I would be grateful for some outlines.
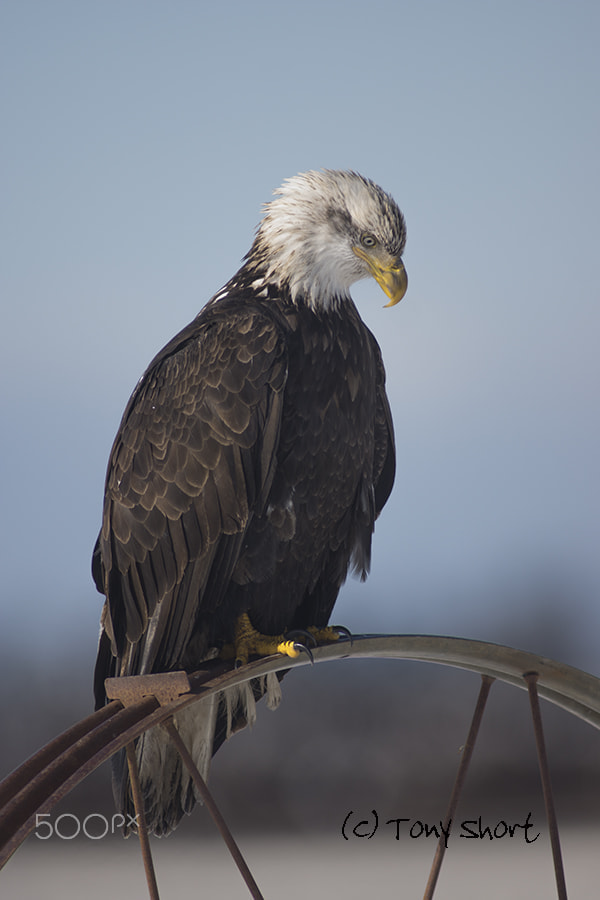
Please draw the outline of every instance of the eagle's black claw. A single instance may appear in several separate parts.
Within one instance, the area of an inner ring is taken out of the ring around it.
[[[351,647],[353,642],[353,636],[350,630],[344,626],[330,626],[332,630],[338,633],[340,637],[343,637],[350,641]]]
[[[314,647],[318,646],[318,643],[314,635],[308,631],[301,629],[296,629],[289,632],[285,634],[286,640],[292,640],[301,639],[300,643],[304,643],[305,641],[309,641],[311,646]]]
[[[310,648],[304,644],[299,642],[293,642],[293,649],[300,653],[304,652],[308,655],[311,665],[314,665],[314,657]]]

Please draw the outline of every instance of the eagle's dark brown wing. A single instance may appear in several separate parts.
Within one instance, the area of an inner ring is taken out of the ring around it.
[[[385,371],[380,349],[374,337],[373,339],[376,348],[377,360],[377,402],[375,416],[373,481],[375,497],[375,515],[379,515],[388,499],[394,483],[396,466],[394,430],[392,416],[385,388]]]
[[[103,522],[94,557],[96,586],[107,596],[97,678],[99,690],[106,675],[168,670],[179,664],[193,631],[200,605],[208,621],[220,619],[218,608],[235,567],[243,538],[253,514],[262,512],[272,480],[281,419],[282,399],[288,369],[282,323],[254,306],[218,304],[189,325],[153,361],[137,387],[126,410],[111,453],[107,475]],[[210,629],[204,634],[204,644],[210,645]],[[109,661],[109,640],[114,661]]]

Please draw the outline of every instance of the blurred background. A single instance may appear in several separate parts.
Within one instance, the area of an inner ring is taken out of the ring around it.
[[[106,462],[127,398],[150,359],[237,269],[272,191],[288,176],[313,168],[352,168],[375,180],[395,197],[407,218],[409,292],[400,306],[390,310],[374,282],[357,284],[354,299],[382,346],[397,437],[398,473],[394,493],[377,525],[371,578],[365,583],[347,582],[333,617],[356,632],[420,632],[458,635],[520,646],[600,674],[596,647],[600,621],[598,351],[600,320],[598,265],[600,186],[598,4],[582,0],[369,2],[254,2],[6,0],[0,6],[1,163],[2,445],[0,540],[2,775],[69,724],[91,711],[91,677],[102,601],[92,585],[88,563],[99,525]],[[312,827],[294,781],[316,757],[322,777],[345,777],[342,795],[360,786],[362,798],[388,791],[391,777],[426,810],[445,746],[454,764],[471,715],[459,695],[478,691],[471,676],[411,664],[342,663],[289,676],[278,716],[264,712],[252,734],[242,734],[218,755],[213,773],[226,805],[245,787],[265,785],[278,826]],[[502,718],[502,691],[486,737],[493,761],[512,747],[520,713]],[[581,755],[578,772],[598,753],[560,718],[550,727]],[[348,800],[333,798],[313,779],[322,809],[337,823]],[[411,732],[421,739],[402,750],[393,739]],[[511,759],[525,779],[529,762],[517,751]],[[106,772],[100,794],[109,810]],[[496,784],[493,766],[480,781]]]

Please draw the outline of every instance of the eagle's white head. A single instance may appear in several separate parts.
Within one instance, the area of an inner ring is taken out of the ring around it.
[[[352,171],[309,171],[288,179],[275,193],[277,198],[266,204],[266,214],[259,227],[246,264],[259,281],[288,289],[294,302],[301,298],[314,309],[330,307],[349,297],[349,290],[354,281],[373,276],[390,299],[389,306],[399,302],[407,290],[407,275],[401,258],[405,246],[406,230],[404,219],[394,200],[375,183]]]

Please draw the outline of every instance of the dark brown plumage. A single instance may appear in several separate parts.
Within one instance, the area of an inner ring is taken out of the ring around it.
[[[124,414],[109,460],[102,527],[92,561],[97,588],[106,596],[95,681],[97,706],[105,703],[104,679],[109,676],[195,668],[233,640],[237,616],[247,612],[255,629],[270,635],[327,624],[340,587],[350,567],[364,577],[368,571],[373,525],[392,488],[395,467],[392,423],[384,386],[385,378],[379,348],[348,295],[349,282],[372,273],[395,303],[405,291],[406,279],[400,258],[404,243],[404,222],[392,199],[369,181],[351,173],[309,173],[291,180],[272,204],[244,266],[196,318],[157,355],[138,384]],[[170,830],[195,801],[190,779],[157,731],[139,740],[137,750],[150,827],[158,833]],[[278,686],[274,680],[211,704],[198,703],[178,718],[182,736],[195,746],[198,766],[206,773],[212,751],[235,729],[253,718],[253,698],[267,691],[276,703]],[[121,762],[117,762],[117,795],[120,806],[129,809],[128,784]],[[307,251],[321,218],[326,226],[319,239],[320,259]],[[304,262],[296,252],[286,257],[280,246],[306,249]],[[339,252],[342,236],[354,254],[351,260]],[[295,203],[300,212],[297,221],[288,213]],[[365,234],[377,242],[375,252]]]

